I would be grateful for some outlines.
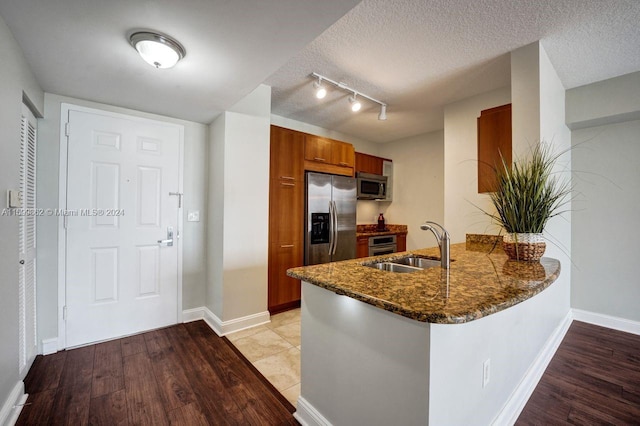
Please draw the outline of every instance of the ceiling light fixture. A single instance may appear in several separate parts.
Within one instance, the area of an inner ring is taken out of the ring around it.
[[[362,105],[356,98],[357,97],[357,93],[355,92],[354,91],[353,96],[349,97],[349,101],[351,105],[351,109],[353,112],[357,112],[361,109]]]
[[[157,68],[171,68],[181,59],[186,55],[186,51],[180,43],[168,36],[159,33],[148,31],[141,31],[132,33],[129,39],[130,43],[138,52],[144,61]]]
[[[322,78],[319,77],[317,82],[314,82],[314,87],[316,90],[316,95],[315,93],[316,98],[321,99],[322,99],[326,96],[327,92],[326,88],[322,85]]]
[[[386,111],[386,104],[382,104],[381,107],[380,112],[378,116],[378,120],[383,121],[387,120]]]
[[[360,92],[352,88],[341,82],[337,82],[317,73],[313,72],[310,77],[318,80],[314,82],[314,87],[316,90],[316,96],[319,100],[326,96],[326,89],[322,84],[323,81],[331,84],[342,90],[352,93],[352,95],[348,98],[353,112],[358,112],[362,107],[362,103],[356,98],[359,96],[367,99],[380,105],[381,109],[377,119],[384,122],[387,118],[386,111],[387,104]]]

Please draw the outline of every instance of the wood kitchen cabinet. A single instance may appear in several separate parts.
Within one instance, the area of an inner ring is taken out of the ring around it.
[[[355,163],[355,151],[352,144],[318,136],[305,134],[304,163],[304,169],[312,171],[349,176],[353,176]]]
[[[303,265],[304,194],[304,134],[275,126],[271,126],[270,168],[269,219],[268,289],[268,309],[272,314],[299,306],[300,302],[300,281],[286,276],[286,269]]]
[[[368,253],[369,247],[368,245],[369,241],[369,237],[367,236],[361,236],[357,237],[357,243],[356,254],[357,258],[368,257]]]
[[[495,186],[495,173],[494,168],[502,165],[502,158],[510,167],[512,159],[512,125],[511,104],[505,105],[481,111],[481,115],[477,119],[478,149],[478,193],[491,192]]]
[[[304,180],[304,164],[305,134],[276,126],[271,126],[270,166],[270,179],[299,180]]]
[[[374,174],[379,175],[383,175],[383,163],[386,159],[371,155],[357,152],[355,154],[355,172],[358,173],[362,172]]]
[[[397,234],[396,237],[397,252],[403,252],[407,250],[406,247],[406,240],[407,234]]]

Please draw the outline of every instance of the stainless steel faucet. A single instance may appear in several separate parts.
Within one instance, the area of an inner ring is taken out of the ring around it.
[[[450,265],[450,237],[448,233],[445,228],[438,224],[431,221],[427,221],[419,227],[423,230],[430,230],[435,236],[437,240],[440,250],[441,256],[441,267],[445,269],[449,269]],[[435,226],[440,229],[440,233],[439,231],[432,226]]]

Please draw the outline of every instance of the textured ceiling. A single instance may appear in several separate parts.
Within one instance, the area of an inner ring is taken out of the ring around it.
[[[16,39],[42,88],[48,92],[110,104],[206,123],[210,122],[220,111],[228,109],[254,89],[291,57],[357,4],[360,0],[179,0],[0,0],[0,13]],[[172,69],[156,70],[145,63],[128,43],[126,36],[132,29],[149,29],[163,32],[175,38],[186,47],[187,56]]]
[[[525,1],[501,0],[364,0],[266,80],[273,87],[272,113],[378,142],[385,142],[443,128],[443,105],[510,84],[510,67],[509,52],[540,39],[566,89],[640,70],[640,0],[547,0]],[[324,100],[315,100],[309,75],[313,70],[389,104],[387,111],[388,121],[377,121],[378,107],[365,101],[361,113],[353,114],[347,107],[347,93],[332,89]]]
[[[44,91],[206,123],[231,106],[263,82],[273,87],[272,113],[378,142],[390,141],[443,128],[443,105],[510,84],[509,52],[537,40],[541,40],[566,89],[640,70],[640,0],[363,0],[263,0],[0,0],[0,14],[14,35]],[[187,49],[187,56],[174,69],[156,70],[144,63],[128,44],[125,35],[133,29],[156,29],[177,38]],[[377,121],[378,107],[364,100],[362,112],[354,114],[346,109],[347,94],[334,90],[321,102],[315,100],[308,75],[315,71],[388,103],[388,121]]]

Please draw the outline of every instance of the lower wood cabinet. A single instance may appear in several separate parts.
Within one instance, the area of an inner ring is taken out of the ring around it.
[[[357,237],[357,243],[356,254],[357,258],[368,257],[368,252],[369,246],[368,248],[369,237],[365,236],[363,237]]]
[[[272,244],[269,251],[269,281],[268,304],[270,313],[273,314],[296,307],[300,306],[301,292],[301,284],[299,280],[286,276],[286,270],[290,268],[303,265],[303,243],[294,243],[292,244]]]
[[[406,234],[397,234],[396,237],[397,252],[401,252],[406,251]]]

